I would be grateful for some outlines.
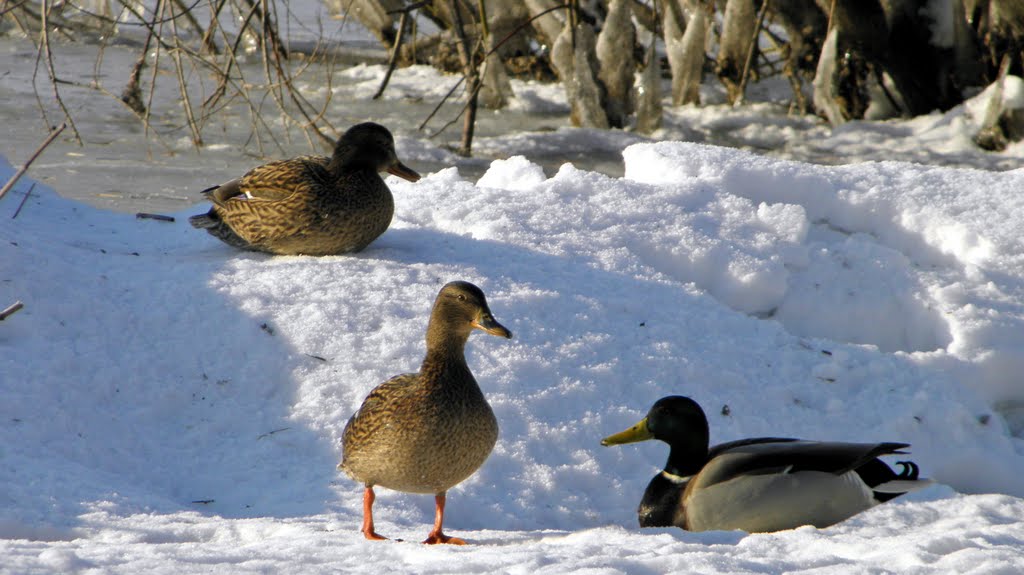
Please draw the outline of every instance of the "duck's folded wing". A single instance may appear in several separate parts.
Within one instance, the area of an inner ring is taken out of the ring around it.
[[[798,442],[802,440],[792,438],[764,437],[759,438],[749,438],[722,443],[711,447],[708,454],[709,461],[721,453],[738,448],[746,446],[767,443],[783,443]]]
[[[804,471],[817,471],[839,475],[855,469],[882,455],[898,453],[909,444],[901,443],[851,443],[780,440],[769,438],[763,441],[746,440],[716,447],[717,452],[700,473],[694,488],[703,488],[745,475],[783,474]]]
[[[315,183],[327,178],[325,170],[325,158],[314,156],[302,156],[297,158],[268,163],[254,168],[241,177],[211,189],[210,200],[222,205],[229,200],[233,199],[253,201],[277,201],[286,200],[294,195],[308,193]]]
[[[274,186],[268,183],[255,183],[248,180],[244,177],[232,180],[223,184],[206,189],[202,193],[212,202],[222,207],[226,206],[229,201],[233,199],[245,201],[277,201],[289,198],[299,189],[293,185],[289,187]]]
[[[418,374],[414,373],[407,373],[394,376],[388,380],[380,384],[369,393],[364,400],[361,410],[372,410],[387,404],[397,398],[405,396],[408,389],[418,381]]]
[[[417,373],[408,373],[395,376],[374,388],[366,397],[361,406],[351,417],[347,423],[343,433],[347,435],[351,429],[360,425],[364,425],[375,418],[376,413],[389,410],[391,402],[400,396],[404,396],[406,392],[417,379]]]

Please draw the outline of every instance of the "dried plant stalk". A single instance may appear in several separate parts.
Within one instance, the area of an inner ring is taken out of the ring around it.
[[[48,136],[32,154],[25,163],[8,181],[0,190],[0,199],[10,191],[17,182],[26,172],[29,167],[66,127],[66,124],[62,124],[52,131]]]

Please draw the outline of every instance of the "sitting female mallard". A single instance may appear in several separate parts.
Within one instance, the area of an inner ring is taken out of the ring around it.
[[[496,418],[468,367],[464,355],[464,347],[472,330],[479,329],[489,334],[509,338],[513,335],[493,318],[482,291],[471,283],[458,281],[445,285],[436,298],[427,329],[427,352],[419,372],[395,376],[372,390],[359,409],[348,422],[343,433],[343,461],[338,467],[355,480],[365,484],[362,532],[367,539],[385,539],[375,532],[372,514],[375,485],[406,492],[435,494],[436,513],[433,529],[424,543],[465,544],[463,540],[445,535],[442,530],[446,491],[468,477],[482,465],[495,445],[498,433]]]
[[[368,122],[353,126],[338,139],[332,157],[304,156],[257,166],[241,177],[202,192],[214,204],[208,213],[190,217],[190,223],[234,247],[285,255],[330,255],[360,251],[387,229],[393,216],[394,204],[391,192],[377,172],[384,170],[415,183],[420,175],[397,159],[392,134],[381,125]]]
[[[677,526],[692,531],[741,529],[750,532],[771,532],[809,525],[824,527],[840,522],[872,506],[931,483],[918,477],[918,468],[913,462],[899,462],[903,469],[899,475],[877,457],[905,452],[898,451],[910,445],[901,443],[880,443],[870,444],[808,441],[783,438],[753,438],[724,443],[709,449],[709,429],[705,414],[696,402],[687,397],[669,396],[659,400],[650,409],[646,417],[630,429],[603,439],[602,445],[609,446],[655,439],[668,443],[671,449],[665,469],[650,481],[638,510],[641,527]]]

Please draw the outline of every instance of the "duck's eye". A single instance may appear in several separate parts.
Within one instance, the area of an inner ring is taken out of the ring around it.
[[[467,298],[466,298],[465,294],[458,294],[457,297],[459,301],[466,301]]]

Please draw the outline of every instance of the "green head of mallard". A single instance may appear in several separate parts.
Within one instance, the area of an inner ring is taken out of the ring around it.
[[[709,428],[706,416],[701,407],[692,399],[682,396],[667,396],[653,404],[646,417],[629,429],[604,438],[600,443],[605,446],[618,445],[656,439],[667,443],[673,447],[683,447],[689,451],[698,453],[707,451],[709,440]]]
[[[385,171],[412,182],[418,181],[421,176],[398,159],[395,149],[393,136],[384,126],[370,121],[352,126],[337,141],[329,167],[331,171],[340,173],[366,169],[376,172]]]

